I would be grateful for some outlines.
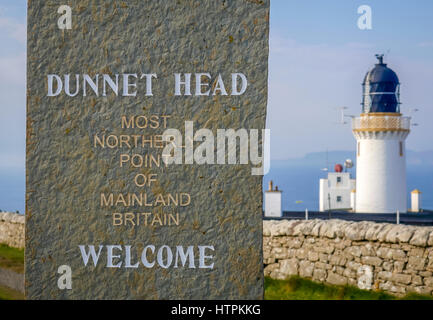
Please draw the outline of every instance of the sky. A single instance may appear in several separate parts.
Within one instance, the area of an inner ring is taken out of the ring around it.
[[[303,157],[306,153],[329,150],[354,150],[355,144],[349,124],[341,124],[339,107],[346,106],[346,114],[357,115],[361,112],[361,83],[366,72],[375,65],[375,53],[386,53],[385,62],[399,75],[401,86],[402,113],[411,115],[418,126],[414,127],[407,141],[408,149],[422,151],[433,149],[432,137],[433,101],[433,0],[417,0],[415,6],[413,1],[404,0],[357,1],[351,0],[271,0],[269,73],[269,95],[267,125],[271,130],[271,159]],[[25,112],[26,0],[0,0],[0,170],[16,169],[24,172],[25,160]],[[372,9],[372,30],[360,30],[357,25],[358,16],[357,10],[360,5],[369,5]],[[420,111],[412,112],[415,108]]]
[[[407,140],[407,148],[416,151],[432,150],[433,93],[433,0],[406,1],[398,0],[363,1],[340,0],[298,0],[286,1],[272,0],[271,4],[270,37],[268,126],[271,130],[271,159],[282,159],[302,157],[305,153],[328,150],[355,150],[355,141],[351,132],[350,124],[340,124],[340,107],[347,107],[346,114],[359,115],[361,111],[362,82],[366,72],[373,67],[376,62],[374,55],[378,53],[385,53],[385,63],[398,74],[401,84],[401,109],[404,115],[410,115],[418,126],[414,126]],[[369,5],[372,10],[372,30],[360,30],[357,23],[359,16],[357,10],[360,5]]]
[[[21,0],[0,0],[0,151],[0,169],[23,169],[25,164],[25,135],[26,89],[26,2]]]

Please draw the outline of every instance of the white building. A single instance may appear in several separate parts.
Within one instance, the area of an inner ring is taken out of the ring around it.
[[[418,212],[422,211],[421,196],[422,192],[417,189],[416,189],[411,192],[411,212]]]
[[[269,190],[265,191],[265,217],[282,217],[282,191],[278,190],[278,185],[274,190],[273,186],[273,182],[271,180],[269,183]]]
[[[355,179],[351,179],[350,172],[341,172],[341,169],[340,172],[334,172],[328,173],[328,177],[325,179],[320,179],[319,196],[319,211],[323,212],[329,210],[353,210],[352,205],[351,194],[355,187]]]
[[[403,213],[407,211],[406,168],[406,155],[405,140],[410,131],[410,118],[402,116],[400,112],[399,89],[399,81],[397,75],[383,63],[383,55],[376,55],[379,61],[372,70],[366,74],[363,85],[363,95],[362,112],[360,117],[354,118],[352,124],[353,133],[357,142],[356,175],[356,212],[365,213]]]

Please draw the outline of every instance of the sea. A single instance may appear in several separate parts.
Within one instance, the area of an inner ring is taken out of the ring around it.
[[[0,168],[0,210],[4,211],[24,213],[25,211],[25,168]]]
[[[327,176],[326,172],[320,164],[324,163],[321,159],[318,163],[317,159],[324,158],[323,153],[312,155],[295,161],[291,160],[283,161],[285,160],[272,161],[270,171],[263,178],[263,190],[267,190],[270,179],[283,191],[282,196],[282,207],[284,211],[303,211],[307,209],[311,211],[317,211],[319,207],[319,179]],[[0,210],[5,211],[25,213],[25,170],[20,168],[8,169],[0,169]],[[429,162],[409,161],[407,167],[408,203],[410,206],[410,191],[414,189],[419,189],[422,193],[422,208],[425,209],[433,210],[433,163]],[[347,159],[345,158],[351,154],[334,152],[329,158]],[[351,168],[352,174],[355,175],[355,169]],[[332,170],[333,164],[328,167]],[[433,158],[429,153],[429,159]]]

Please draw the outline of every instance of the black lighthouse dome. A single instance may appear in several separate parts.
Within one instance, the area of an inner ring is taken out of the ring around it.
[[[363,83],[363,92],[362,113],[399,113],[399,107],[400,103],[399,98],[399,80],[395,72],[389,68],[387,66],[383,61],[383,55],[376,55],[378,62],[373,69],[372,69],[366,73]]]

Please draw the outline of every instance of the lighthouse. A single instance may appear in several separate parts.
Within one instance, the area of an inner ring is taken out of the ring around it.
[[[357,143],[356,172],[355,207],[355,211],[361,213],[403,213],[407,211],[406,160],[405,140],[410,132],[410,117],[404,117],[400,111],[400,84],[396,73],[383,62],[383,55],[376,55],[378,62],[366,75],[363,82],[363,89],[362,112],[360,116],[352,119],[352,130]]]

